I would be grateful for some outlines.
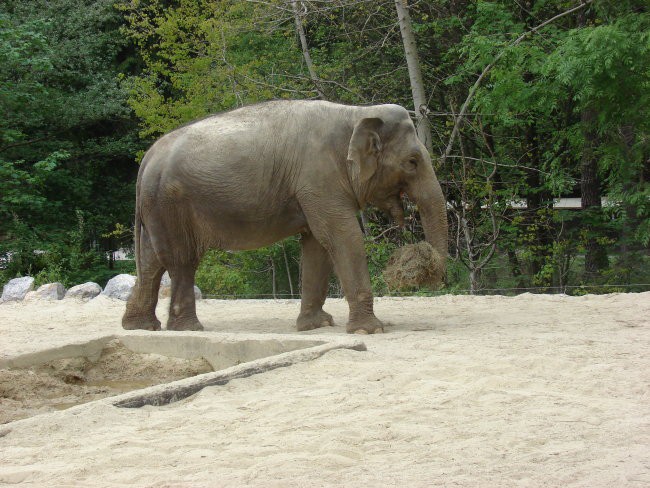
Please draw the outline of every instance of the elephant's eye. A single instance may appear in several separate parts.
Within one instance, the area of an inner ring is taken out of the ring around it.
[[[415,170],[417,167],[418,162],[416,158],[410,158],[408,162],[408,166],[410,170]]]

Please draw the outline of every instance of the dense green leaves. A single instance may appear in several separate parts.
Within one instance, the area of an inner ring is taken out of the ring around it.
[[[288,75],[299,75],[294,66],[299,66],[300,52],[295,49],[294,41],[281,30],[265,32],[253,29],[250,24],[256,14],[256,8],[245,2],[220,2],[201,0],[189,0],[170,5],[157,0],[143,2],[124,2],[117,5],[125,13],[128,24],[121,30],[136,42],[145,65],[141,75],[124,78],[123,85],[130,91],[129,103],[142,122],[142,137],[160,135],[187,121],[215,112],[267,99],[300,95],[301,81],[296,82]]]
[[[118,84],[118,73],[128,65],[129,45],[117,30],[123,21],[109,0],[82,2],[69,0],[37,1],[6,1],[0,9],[0,131],[0,252],[9,264],[3,271],[7,279],[17,274],[36,273],[49,266],[64,268],[106,266],[104,250],[117,245],[102,238],[118,221],[127,224],[131,219],[133,204],[133,179],[137,170],[133,155],[143,144],[137,137],[131,111],[126,103],[126,93]],[[76,252],[95,253],[91,263],[78,261],[76,265],[60,264]],[[79,219],[83,219],[83,234],[79,235]],[[56,253],[64,257],[54,264]],[[69,237],[75,233],[73,247]]]

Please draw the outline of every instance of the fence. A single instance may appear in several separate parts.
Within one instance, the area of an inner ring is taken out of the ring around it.
[[[650,283],[635,283],[631,284],[576,285],[561,286],[535,287],[495,288],[487,288],[475,291],[474,295],[495,295],[514,296],[524,293],[579,295],[590,293],[602,294],[620,292],[635,292],[650,291]],[[275,293],[277,294],[204,294],[202,298],[211,299],[289,299],[301,299],[301,294]],[[378,294],[375,296],[392,297],[435,297],[447,295],[472,295],[471,289],[455,289],[430,292],[421,291],[417,292],[392,292],[388,294]],[[327,298],[343,298],[344,294],[330,294]]]

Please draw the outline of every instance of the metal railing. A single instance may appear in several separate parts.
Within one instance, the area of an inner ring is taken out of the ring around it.
[[[377,293],[375,297],[435,297],[447,295],[494,295],[513,296],[525,293],[550,294],[581,295],[580,290],[587,293],[595,291],[599,294],[618,292],[634,288],[635,292],[650,291],[650,283],[633,283],[631,284],[572,285],[556,286],[518,287],[506,288],[502,287],[494,288],[485,288],[473,291],[469,289],[445,289],[437,291],[403,292]],[[226,300],[247,299],[275,299],[280,300],[301,299],[301,294],[278,293],[274,294],[204,294],[203,299],[222,299]],[[329,293],[327,298],[343,298],[343,294],[333,294]]]

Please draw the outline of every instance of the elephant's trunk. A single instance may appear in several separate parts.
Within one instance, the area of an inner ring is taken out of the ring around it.
[[[440,186],[431,168],[431,174],[413,183],[411,188],[407,189],[407,193],[412,200],[414,200],[418,207],[426,241],[439,253],[443,270],[448,253],[448,238],[447,219],[446,202]]]

